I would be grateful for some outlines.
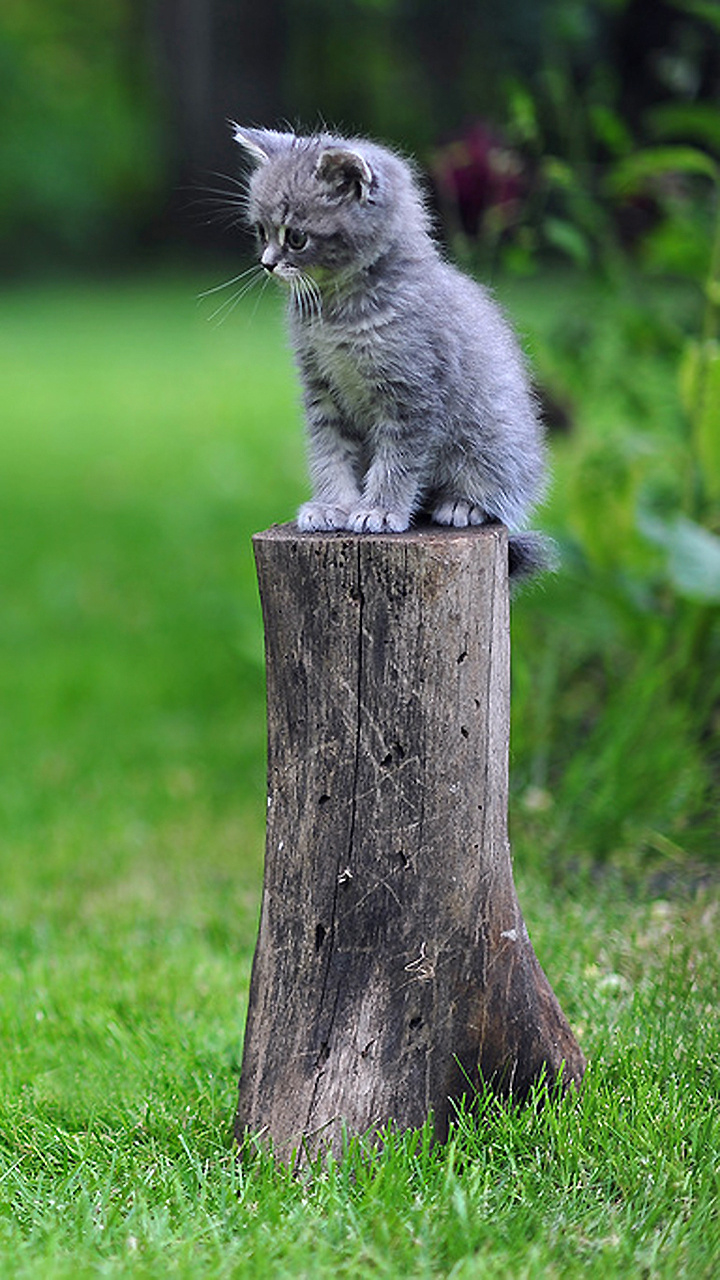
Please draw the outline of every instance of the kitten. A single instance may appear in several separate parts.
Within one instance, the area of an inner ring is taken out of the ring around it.
[[[513,332],[487,291],[442,259],[429,230],[429,219],[412,169],[406,161],[377,144],[325,135],[305,136],[234,126],[235,138],[255,164],[248,191],[248,216],[259,237],[262,266],[288,287],[291,337],[303,385],[313,497],[298,511],[297,524],[304,531],[345,529],[365,533],[406,531],[414,517],[428,516],[439,524],[459,527],[501,521],[514,531],[521,524],[542,490],[544,466],[542,431],[519,347]],[[510,539],[509,571],[519,578],[549,565],[548,541],[537,534],[516,534]]]

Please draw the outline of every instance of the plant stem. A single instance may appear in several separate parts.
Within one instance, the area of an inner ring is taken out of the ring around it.
[[[702,515],[704,498],[702,474],[699,462],[699,438],[707,397],[711,390],[709,372],[711,363],[716,357],[720,316],[720,188],[716,185],[714,189],[714,222],[708,272],[704,287],[705,300],[702,318],[695,383],[689,409],[690,457],[687,472],[685,501],[683,505],[691,519],[699,520]]]

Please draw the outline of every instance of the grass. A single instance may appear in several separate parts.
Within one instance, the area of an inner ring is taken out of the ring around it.
[[[0,438],[0,538],[1,626],[0,851],[0,1274],[14,1277],[153,1276],[281,1277],[714,1276],[720,1264],[720,1024],[717,1013],[719,904],[708,813],[714,741],[676,670],[695,606],[676,601],[672,617],[633,604],[602,541],[578,533],[580,473],[626,419],[649,443],[674,436],[672,352],[638,339],[623,383],[613,325],[579,370],[576,326],[613,309],[587,282],[525,282],[509,290],[509,305],[533,338],[543,372],[571,399],[580,426],[555,448],[558,482],[545,521],[566,538],[566,573],[515,606],[514,836],[518,891],[539,957],[592,1063],[581,1102],[501,1108],[488,1096],[459,1118],[448,1147],[432,1150],[426,1133],[390,1137],[381,1156],[352,1149],[345,1161],[298,1182],[262,1153],[239,1166],[230,1139],[261,876],[264,795],[262,635],[249,542],[251,531],[291,516],[305,488],[294,384],[275,299],[249,302],[218,327],[194,295],[215,280],[174,277],[9,289],[0,301],[4,425]]]

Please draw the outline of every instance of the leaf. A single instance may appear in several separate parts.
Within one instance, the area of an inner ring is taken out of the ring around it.
[[[534,98],[522,84],[517,81],[513,80],[509,87],[509,99],[511,119],[514,131],[524,142],[531,142],[539,139],[539,133],[537,109]]]
[[[674,0],[677,8],[699,18],[720,30],[720,12],[717,7],[716,0]]]
[[[720,537],[682,515],[666,519],[642,511],[638,517],[638,528],[647,539],[667,552],[666,572],[673,587],[680,596],[703,603],[720,603]]]
[[[606,186],[609,193],[616,196],[627,195],[642,189],[650,180],[670,174],[683,173],[705,177],[717,184],[720,179],[720,170],[715,160],[707,153],[695,147],[685,146],[665,146],[642,150],[624,159],[612,168],[606,179]]]
[[[576,265],[584,267],[589,265],[591,258],[590,249],[586,237],[573,223],[554,217],[547,217],[543,224],[544,235],[548,243],[568,256]]]
[[[680,138],[714,150],[720,150],[720,118],[716,106],[708,103],[680,102],[669,102],[650,109],[646,114],[645,119],[652,133],[657,140],[667,139],[676,141]]]
[[[581,454],[568,479],[567,493],[569,526],[577,537],[588,559],[604,570],[614,570],[627,555],[634,542],[638,490],[644,471],[644,455],[635,452],[635,440],[625,433],[622,437],[609,437]]]
[[[633,142],[632,135],[620,114],[603,104],[598,103],[590,106],[589,111],[595,135],[608,149],[614,156],[625,156],[632,150]]]
[[[703,494],[712,501],[720,501],[720,345],[715,341],[693,341],[686,344],[679,370],[679,384],[682,401],[691,426],[693,447],[699,468]]]
[[[577,185],[577,180],[571,167],[565,161],[558,157],[549,155],[544,158],[541,169],[542,176],[548,184],[566,190],[574,190]]]

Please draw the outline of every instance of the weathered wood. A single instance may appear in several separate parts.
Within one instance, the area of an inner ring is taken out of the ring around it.
[[[285,1160],[299,1149],[339,1148],[343,1130],[360,1135],[392,1121],[400,1128],[421,1126],[431,1111],[442,1139],[456,1101],[482,1077],[521,1098],[544,1068],[550,1080],[581,1081],[585,1061],[532,949],[515,894],[507,835],[509,704],[509,634],[506,532],[499,526],[459,531],[430,528],[399,535],[304,534],[284,525],[254,538],[265,626],[268,716],[268,811],[264,894],[252,979],[237,1118],[237,1134],[262,1132]]]

